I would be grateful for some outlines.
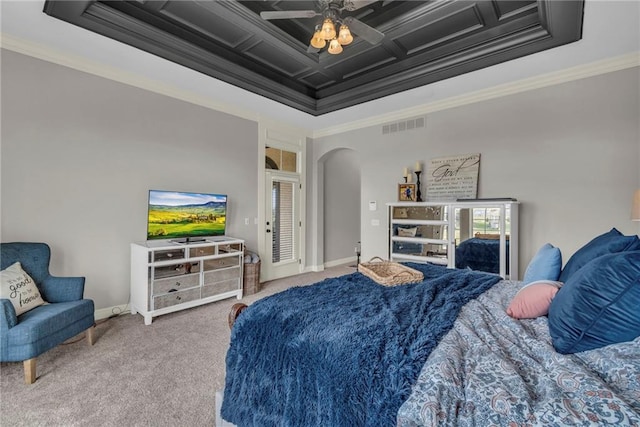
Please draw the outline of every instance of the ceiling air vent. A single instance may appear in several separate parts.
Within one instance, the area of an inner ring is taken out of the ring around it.
[[[425,117],[420,117],[418,118],[412,119],[395,123],[387,124],[382,126],[382,134],[385,135],[393,133],[416,129],[417,128],[424,128],[425,124]]]

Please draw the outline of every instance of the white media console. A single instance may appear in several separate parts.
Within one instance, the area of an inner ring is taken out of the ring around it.
[[[151,325],[153,317],[185,309],[232,297],[242,298],[244,241],[229,237],[206,240],[194,243],[179,243],[166,240],[131,243],[131,261],[130,302],[132,314],[140,313],[144,318],[145,325]]]

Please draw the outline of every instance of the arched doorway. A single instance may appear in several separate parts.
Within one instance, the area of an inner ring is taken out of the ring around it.
[[[355,248],[360,240],[361,197],[360,164],[358,153],[352,149],[340,148],[331,151],[323,155],[319,160],[322,165],[322,193],[318,195],[323,198],[322,208],[323,224],[323,266],[330,266],[353,262],[356,255]]]

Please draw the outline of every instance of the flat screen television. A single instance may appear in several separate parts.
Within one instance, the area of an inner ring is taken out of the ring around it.
[[[201,241],[208,237],[225,235],[226,231],[227,196],[220,194],[194,193],[173,191],[149,190],[148,207],[147,240],[164,239],[171,239],[187,242]]]

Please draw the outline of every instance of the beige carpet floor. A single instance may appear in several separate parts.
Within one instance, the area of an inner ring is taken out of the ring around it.
[[[99,323],[96,329],[96,343],[90,347],[82,335],[41,355],[37,360],[37,381],[31,385],[25,385],[22,363],[0,363],[0,423],[3,427],[20,426],[215,426],[215,392],[224,388],[225,362],[230,334],[226,319],[231,306],[239,300],[233,298],[154,318],[152,325],[145,326],[141,315],[125,314]],[[293,286],[307,285],[327,278],[355,272],[354,267],[340,266],[317,273],[309,273],[264,283],[260,292],[241,299],[247,304]]]

